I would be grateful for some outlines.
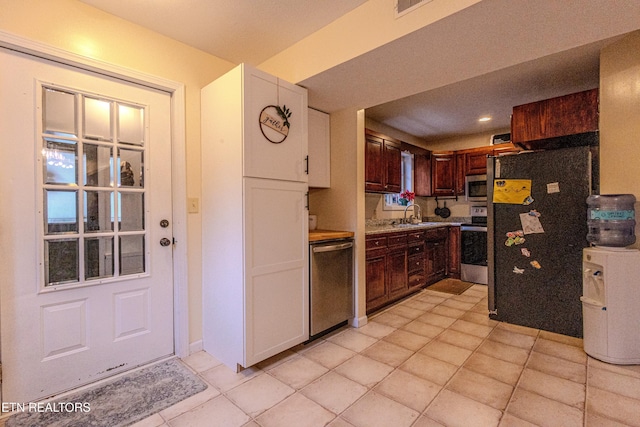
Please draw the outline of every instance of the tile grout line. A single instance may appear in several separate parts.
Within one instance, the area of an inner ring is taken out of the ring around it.
[[[513,389],[504,410],[500,420],[501,422],[504,416],[508,414],[508,410],[513,400],[516,391],[522,380],[522,378],[527,367],[530,362],[533,355],[535,345],[540,336],[540,330],[538,330],[536,334],[534,342],[528,352],[527,359],[524,364],[516,382],[513,386]],[[535,424],[533,421],[523,420],[534,424]],[[519,416],[515,418],[520,418]]]
[[[423,411],[421,415],[431,420],[434,419],[427,417],[427,412],[446,387],[450,384],[453,379],[460,371],[464,366],[465,362],[469,360],[473,355],[477,353],[479,349],[488,339],[491,334],[495,329],[499,323],[492,327],[490,332],[482,339],[482,341],[463,362],[456,370],[441,388],[431,401]],[[436,339],[450,328],[453,324],[446,328],[433,338],[432,340],[436,340]],[[490,407],[491,406],[467,396],[461,395],[464,397]],[[504,415],[504,411],[499,411],[503,413],[502,414],[499,420],[500,421]],[[468,313],[471,309],[468,309],[464,314]],[[461,319],[460,318],[456,318],[456,321]],[[412,424],[413,426],[419,419]],[[439,420],[433,420],[439,423]],[[443,303],[437,304],[439,305]],[[474,304],[474,306],[478,304]]]
[[[396,366],[387,365],[393,368],[390,372],[372,386],[367,388],[366,392],[339,413],[335,413],[321,404],[312,399],[310,399],[321,407],[335,415],[331,422],[332,422],[339,418],[343,420],[342,415],[343,414],[360,401],[371,392],[377,393],[399,404],[404,406],[413,411],[419,414],[418,418],[412,423],[413,426],[422,416],[426,417],[426,413],[433,404],[433,403],[446,387],[450,384],[453,379],[460,371],[468,360],[479,351],[480,347],[488,341],[490,336],[496,329],[501,322],[497,323],[491,327],[490,331],[475,348],[472,352],[462,363],[449,378],[444,385],[440,386],[439,384],[433,383],[441,387],[440,389],[423,411],[417,411],[396,400],[392,397],[390,397],[376,391],[375,388],[391,375],[400,369],[407,360],[417,354],[431,343],[435,341],[456,322],[461,319],[463,315],[455,318],[449,317],[454,320],[449,326],[445,328],[436,335],[432,337],[426,337],[430,340],[415,351],[408,349],[414,352],[408,359]],[[368,357],[361,354],[374,345],[385,339],[389,334],[383,336],[379,338],[374,336],[359,332],[363,335],[376,339],[376,342],[353,354],[347,359],[343,361],[338,365],[332,368],[329,368],[319,363],[312,359],[308,358],[307,359],[322,366],[329,370],[299,389],[296,389],[285,383],[283,383],[292,388],[295,391],[271,407],[261,412],[255,417],[253,417],[240,408],[237,408],[250,418],[250,420],[258,424],[256,418],[272,408],[277,406],[291,396],[297,393],[301,393],[303,389],[316,382],[330,373],[333,372],[339,375],[343,376],[343,375],[335,371],[335,369],[353,358],[357,355],[361,355],[365,357]],[[527,359],[521,370],[518,380],[514,386],[505,408],[501,413],[500,422],[508,410],[509,406],[511,403],[516,389],[520,383],[525,370],[530,362],[535,344],[540,338],[540,331],[538,330],[536,334],[534,343],[529,350],[528,353]],[[214,388],[221,393],[191,409],[194,409],[216,398],[220,395],[224,395],[236,408],[237,406],[227,395],[228,392],[245,383],[239,384],[226,392],[224,392],[204,379],[198,372],[197,375],[210,386]],[[424,290],[396,304],[400,304],[411,301],[412,299],[416,299],[426,294],[435,296],[441,299],[440,295],[427,294]],[[418,321],[419,316],[412,318],[403,316],[399,314],[394,315],[402,317],[410,321],[399,327],[393,327],[394,331],[403,330],[402,328],[413,321]],[[429,309],[424,311],[423,314],[429,313],[435,308],[441,305],[454,297],[451,295],[441,301]],[[321,342],[316,345],[321,345],[324,343],[330,343],[352,351],[352,349],[343,346],[337,343],[330,341],[323,337]],[[383,310],[372,317],[372,321],[379,315],[392,311],[392,309],[398,305],[394,305]],[[261,372],[259,375],[266,374],[279,381],[276,377],[269,373],[267,369],[259,368]],[[473,304],[471,308],[465,310],[465,314],[475,311],[472,310],[483,300],[481,300]],[[295,357],[305,357],[304,352],[300,352],[300,350],[294,350]],[[466,398],[470,399],[487,406],[493,407],[485,403],[480,402],[468,396],[462,395]],[[586,404],[587,400],[585,395],[585,409],[582,413],[586,424]],[[283,363],[287,363],[288,360],[283,360],[272,367],[274,368]],[[473,324],[482,325],[482,324],[465,320],[466,321]],[[170,421],[161,416],[162,419],[167,423]],[[464,348],[454,344],[450,344],[460,348]],[[340,332],[341,333],[350,329],[348,328]],[[481,338],[476,335],[468,334],[469,335]],[[454,307],[449,307],[445,305],[444,307],[451,308],[456,308]],[[310,350],[314,347],[311,347],[305,350]],[[455,331],[461,333],[465,333],[467,332]],[[390,326],[383,323],[380,323],[386,326]],[[443,362],[451,364],[451,363],[443,361]],[[587,386],[585,381],[585,383],[585,389]],[[404,331],[407,332],[414,333],[409,331]],[[391,343],[391,344],[398,345],[398,344]],[[425,379],[426,381],[433,382]],[[436,324],[431,326],[437,326]],[[484,375],[483,373],[478,375]],[[511,332],[518,333],[513,331]],[[355,329],[356,333],[357,329]],[[410,308],[414,307],[407,307]]]
[[[220,394],[215,396],[211,398],[191,409],[192,410],[201,406],[217,398],[222,395],[232,404],[237,408],[243,413],[249,417],[251,421],[255,422],[256,424],[260,425],[256,418],[263,414],[272,408],[276,407],[288,398],[293,395],[297,393],[301,393],[303,389],[319,380],[331,372],[333,372],[339,375],[343,376],[343,375],[335,371],[335,369],[353,358],[357,355],[362,355],[361,353],[372,346],[379,342],[384,340],[386,335],[380,338],[374,337],[377,341],[358,352],[353,355],[335,367],[330,369],[326,372],[303,387],[299,389],[295,389],[288,384],[282,383],[288,386],[295,391],[271,407],[261,412],[255,417],[248,414],[241,408],[236,405],[226,394],[231,391],[245,383],[246,382],[241,383],[230,389],[226,391],[220,389],[207,381],[198,373],[198,376],[207,384],[212,387],[216,389]],[[361,396],[340,412],[341,413],[336,414],[332,411],[321,404],[310,399],[315,403],[326,410],[336,415],[333,420],[339,418],[344,419],[340,416],[371,392],[380,393],[374,390],[378,385],[395,372],[400,369],[401,364],[396,367],[392,367],[393,369],[386,375],[381,379],[375,383],[375,385],[371,387],[367,387],[367,391]],[[441,388],[437,394],[422,412],[420,412],[408,407],[401,402],[397,402],[394,398],[381,394],[383,396],[415,412],[419,413],[419,417],[414,421],[417,422],[421,415],[423,416],[436,398],[442,391],[453,377],[462,367],[461,364],[449,380]],[[393,305],[382,310],[373,317],[372,319],[378,316],[389,312],[399,304],[409,301],[412,299],[416,299],[422,294],[426,294],[434,296],[439,298],[443,297],[439,295],[429,294],[424,290],[418,293],[398,302]],[[414,351],[412,356],[416,354],[430,343],[435,340],[449,328],[455,321],[460,320],[460,317],[451,319],[455,319],[454,322],[435,336],[431,338],[428,342],[418,349]],[[443,303],[452,298],[455,295],[450,295],[437,304],[433,307],[425,311],[424,310],[424,314],[431,312],[435,307],[439,306]],[[268,371],[268,370],[261,368],[258,369],[262,372],[259,375],[267,374],[278,381],[281,381],[272,375]],[[328,342],[346,349],[352,351],[354,351],[337,343],[332,342],[323,337],[323,342]],[[293,350],[297,357],[304,357],[304,353]],[[276,364],[273,368],[287,362],[287,359]],[[475,303],[471,308],[465,311],[465,314],[478,304],[479,303]],[[403,317],[412,321],[416,320],[417,318],[412,319],[396,314],[398,316]],[[166,422],[164,423],[169,423],[170,420],[166,420],[161,414],[161,418]],[[473,352],[469,357],[474,354],[482,343],[473,351]],[[402,326],[393,329],[396,331],[401,330]],[[350,329],[347,328],[340,332],[341,333]],[[486,339],[486,336],[482,341],[483,343]],[[183,414],[181,414],[171,419],[177,418],[177,417]],[[494,327],[496,326],[492,327],[492,331],[496,328]],[[370,337],[369,335],[362,333],[364,335]],[[318,363],[310,359],[308,359],[315,363]],[[430,292],[436,292],[435,290]],[[350,381],[354,381],[348,378]],[[316,345],[323,344],[321,343]],[[320,366],[324,365],[319,364]],[[216,368],[212,367],[211,369]]]

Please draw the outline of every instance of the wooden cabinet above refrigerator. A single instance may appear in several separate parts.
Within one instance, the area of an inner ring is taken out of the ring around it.
[[[511,137],[513,143],[527,149],[556,148],[559,142],[556,138],[592,133],[597,131],[599,115],[598,104],[598,88],[513,107],[511,126]],[[572,144],[571,140],[564,139],[561,144],[582,145],[587,145],[577,140]]]

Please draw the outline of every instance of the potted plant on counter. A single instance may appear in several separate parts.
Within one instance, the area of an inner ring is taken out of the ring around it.
[[[406,206],[413,201],[415,197],[415,193],[407,190],[405,190],[405,191],[401,193],[398,202],[401,205]]]

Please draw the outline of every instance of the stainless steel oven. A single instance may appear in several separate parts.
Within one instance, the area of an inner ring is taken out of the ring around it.
[[[487,207],[471,207],[471,223],[461,224],[461,280],[481,284],[488,284],[487,227]]]

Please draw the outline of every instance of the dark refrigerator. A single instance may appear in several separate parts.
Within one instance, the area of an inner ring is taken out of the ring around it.
[[[488,158],[488,273],[489,311],[492,319],[582,338],[582,251],[587,245],[587,199],[593,188],[592,157],[595,147],[583,146]]]

